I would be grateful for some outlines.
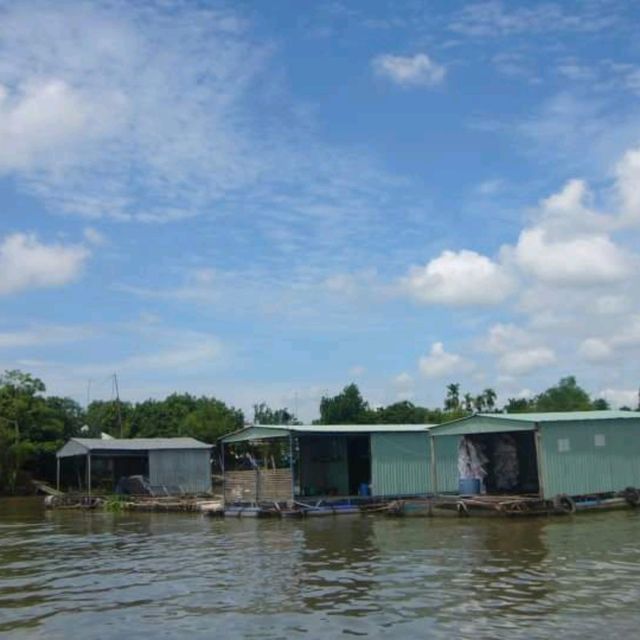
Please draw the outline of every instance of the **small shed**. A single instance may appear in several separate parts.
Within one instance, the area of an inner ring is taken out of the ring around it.
[[[414,496],[427,494],[430,489],[429,459],[430,449],[428,433],[429,424],[403,424],[399,425],[342,425],[250,426],[221,438],[224,466],[224,492],[226,502],[287,501],[298,498],[316,496],[352,496],[366,494],[374,496]]]
[[[89,494],[96,485],[96,475],[110,485],[112,492],[122,476],[139,475],[149,479],[149,485],[165,487],[168,493],[207,493],[211,491],[211,452],[212,446],[192,438],[148,438],[114,439],[71,438],[56,454],[57,460],[57,485],[59,490],[61,481],[61,461],[68,458],[75,459],[76,478],[82,487],[83,481]]]
[[[500,493],[491,483],[492,474],[497,463],[496,450],[506,442],[515,449],[517,476],[513,491],[536,494],[547,500],[561,494],[576,496],[617,492],[629,487],[640,487],[640,412],[606,410],[602,411],[506,414],[478,414],[437,426],[430,430],[433,466],[432,473],[435,492],[457,492],[459,481],[459,451],[463,437],[479,446],[487,460],[485,464],[488,480],[487,493]]]

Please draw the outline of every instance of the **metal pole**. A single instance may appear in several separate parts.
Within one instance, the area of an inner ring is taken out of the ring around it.
[[[57,458],[56,479],[56,487],[59,492],[60,490],[60,485],[61,465],[61,460],[58,456]]]
[[[295,499],[295,481],[294,474],[293,451],[293,436],[291,430],[289,433],[289,453],[290,461],[291,483],[291,494],[292,504]]]
[[[432,434],[430,437],[431,449],[430,456],[431,454],[431,472],[432,492],[434,495],[438,493],[437,480],[436,457],[435,442],[435,438]]]
[[[220,443],[221,449],[221,466],[223,482],[222,481],[223,499],[223,506],[225,503],[225,484],[226,480],[225,475],[225,460],[224,443],[222,442]]]
[[[87,455],[87,484],[88,494],[90,498],[92,493],[91,478],[91,455],[89,452]]]
[[[545,497],[545,488],[543,484],[542,472],[543,468],[541,437],[540,427],[539,422],[535,424],[534,438],[534,442],[535,446],[537,467],[539,490],[539,494],[542,499],[546,498]]]
[[[117,409],[117,413],[119,425],[120,433],[120,438],[123,438],[123,428],[121,408],[119,394],[119,389],[117,375],[115,372],[113,375],[115,389],[116,393]]]

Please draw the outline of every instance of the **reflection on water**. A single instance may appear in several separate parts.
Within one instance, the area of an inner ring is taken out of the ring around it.
[[[296,521],[216,520],[189,514],[115,514],[66,511],[44,512],[37,500],[0,500],[0,638],[171,638],[175,637],[332,638],[344,635],[393,638],[423,637],[518,638],[637,636],[640,589],[640,550],[636,542],[640,532],[640,513],[627,512],[520,521],[436,519],[390,519],[382,517],[343,516]]]

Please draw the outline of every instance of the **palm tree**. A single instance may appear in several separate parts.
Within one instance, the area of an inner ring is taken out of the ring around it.
[[[492,388],[488,388],[483,391],[482,395],[484,396],[484,400],[488,411],[494,411],[497,397],[497,393]]]
[[[474,398],[474,406],[476,413],[480,413],[484,411],[486,402],[484,394],[480,394]]]
[[[463,397],[463,400],[465,411],[469,412],[473,412],[474,406],[474,399],[470,393],[465,393]]]
[[[460,385],[457,383],[452,383],[447,386],[447,397],[446,395],[444,406],[446,410],[453,411],[459,409],[460,405],[460,399],[459,395],[460,389]]]

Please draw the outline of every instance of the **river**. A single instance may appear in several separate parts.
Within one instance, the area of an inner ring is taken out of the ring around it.
[[[378,516],[343,516],[297,521],[235,519],[219,520],[191,514],[122,514],[43,510],[39,499],[0,500],[0,638],[92,639],[177,638],[334,638],[356,636],[375,638],[568,638],[637,637],[640,618],[640,512],[631,511],[515,521],[468,519],[397,519]]]

